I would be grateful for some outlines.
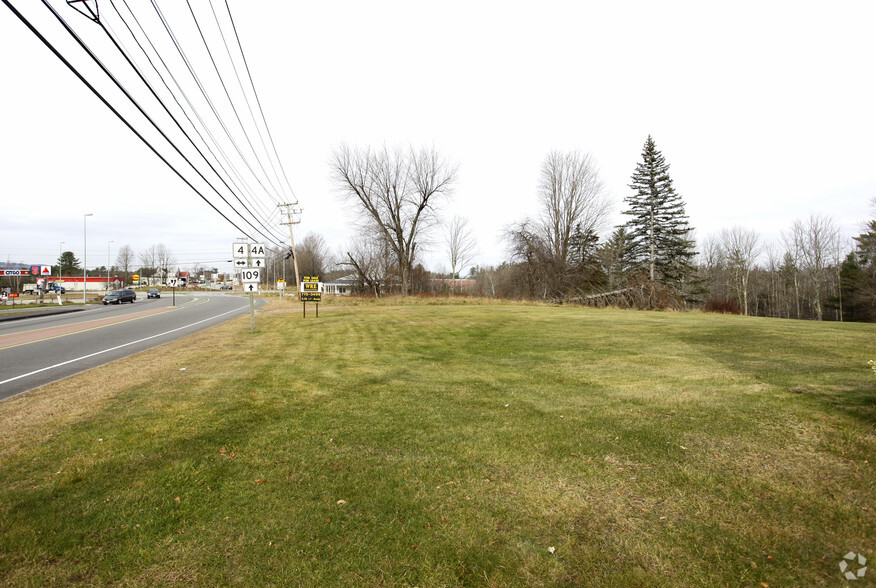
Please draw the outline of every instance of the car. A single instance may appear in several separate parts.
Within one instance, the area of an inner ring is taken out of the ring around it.
[[[159,290],[155,288],[150,288],[147,293],[147,297],[148,299],[155,298],[160,298],[160,292]]]
[[[232,290],[232,286],[227,284],[225,285],[220,286],[220,290]]]
[[[103,297],[103,304],[119,304],[126,301],[133,303],[136,299],[136,293],[130,289],[113,290]]]

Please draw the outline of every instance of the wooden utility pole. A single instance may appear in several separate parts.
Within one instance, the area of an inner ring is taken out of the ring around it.
[[[277,205],[281,208],[285,207],[285,213],[287,218],[287,222],[280,222],[284,225],[288,225],[290,234],[291,252],[295,277],[295,287],[296,297],[300,297],[300,279],[295,251],[293,229],[292,225],[300,223],[301,208],[293,208],[294,204],[288,203],[287,203]],[[297,219],[293,220],[293,215],[296,215]]]

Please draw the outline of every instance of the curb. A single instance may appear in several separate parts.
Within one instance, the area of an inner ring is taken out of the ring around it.
[[[33,311],[4,312],[0,312],[0,322],[5,321],[18,320],[43,316],[63,314],[82,311],[86,308],[67,308],[63,309],[52,309]]]

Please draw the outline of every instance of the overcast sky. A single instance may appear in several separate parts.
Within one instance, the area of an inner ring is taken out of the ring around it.
[[[772,242],[795,220],[814,214],[831,215],[847,236],[856,235],[872,211],[869,203],[876,194],[876,34],[876,2],[654,2],[372,1],[298,2],[229,0],[232,12],[273,138],[303,213],[295,240],[310,232],[321,233],[335,250],[353,234],[329,176],[328,158],[337,146],[431,146],[459,166],[459,180],[443,215],[467,217],[481,251],[474,263],[494,264],[503,260],[502,228],[537,211],[535,192],[540,165],[550,149],[590,152],[615,205],[613,224],[621,223],[627,184],[650,133],[669,164],[671,175],[699,239],[735,225],[750,227]],[[88,266],[102,265],[127,243],[138,252],[157,242],[167,245],[183,265],[200,261],[223,268],[238,232],[205,204],[118,121],[8,10],[0,5],[2,231],[0,245],[2,261],[53,264],[62,248],[83,257],[83,215],[87,212]],[[440,244],[424,261],[433,271],[450,267]],[[54,2],[67,18],[85,20],[62,2]],[[45,12],[29,7],[33,19]]]

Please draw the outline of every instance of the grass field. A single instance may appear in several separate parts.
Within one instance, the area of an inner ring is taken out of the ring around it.
[[[0,583],[11,586],[76,583],[129,585],[434,586],[837,586],[845,583],[838,566],[843,555],[852,550],[876,561],[876,375],[867,362],[876,358],[876,326],[763,319],[688,313],[656,313],[470,301],[381,301],[320,308],[320,318],[302,318],[300,306],[274,300],[256,319],[257,333],[250,334],[248,317],[0,403]]]

